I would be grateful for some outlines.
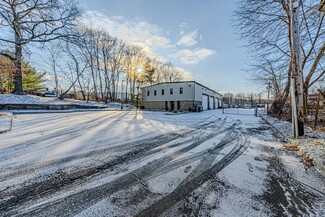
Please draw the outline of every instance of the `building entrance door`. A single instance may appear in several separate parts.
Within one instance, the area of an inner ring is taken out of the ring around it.
[[[170,101],[171,108],[169,109],[172,111],[174,111],[175,107],[174,101]]]
[[[202,95],[202,104],[203,110],[208,110],[209,108],[209,97],[206,95]]]

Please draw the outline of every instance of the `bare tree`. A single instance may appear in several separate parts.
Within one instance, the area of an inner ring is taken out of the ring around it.
[[[150,64],[152,68],[153,71],[154,69],[153,79],[152,77],[153,83],[161,83],[163,78],[162,75],[163,64],[158,60],[156,59],[151,59],[150,62]]]
[[[130,93],[134,95],[135,94],[136,84],[137,80],[138,82],[138,74],[140,74],[136,71],[139,66],[143,65],[145,54],[142,48],[137,46],[129,45],[125,47],[125,57],[124,61],[125,61],[124,67],[125,65],[126,81],[126,89],[129,84]],[[126,94],[126,101],[128,97]]]
[[[124,62],[126,56],[125,53],[125,43],[121,41],[120,40],[117,44],[116,42],[116,46],[113,47],[112,54],[110,57],[109,66],[110,64],[111,78],[111,91],[112,89],[111,100],[113,101],[115,100],[117,96],[118,84],[120,76],[120,73],[125,69]]]
[[[97,30],[95,33],[96,40],[95,49],[95,55],[96,61],[98,78],[99,82],[99,88],[101,96],[101,100],[105,99],[104,98],[103,86],[102,73],[102,66],[103,58],[101,55],[101,44],[103,40],[103,38],[105,34],[105,32]]]
[[[253,75],[255,80],[266,81],[265,78],[273,84],[272,88],[276,94],[272,107],[273,113],[280,114],[289,94],[291,77],[297,73],[295,67],[298,57],[301,62],[302,80],[302,88],[304,96],[304,108],[306,109],[306,102],[309,88],[323,76],[325,72],[323,68],[324,60],[323,58],[325,49],[325,29],[323,28],[324,14],[319,12],[317,2],[310,0],[304,0],[298,1],[300,14],[297,18],[300,28],[298,34],[301,54],[300,58],[296,55],[297,51],[293,42],[294,33],[292,19],[293,15],[292,4],[292,0],[267,0],[263,1],[255,0],[245,0],[240,2],[236,13],[235,11],[237,31],[243,39],[247,41],[248,48],[254,60],[252,65],[256,66],[259,65],[259,69],[255,71]],[[266,73],[269,76],[261,76]],[[306,116],[306,110],[303,115]]]
[[[61,41],[57,40],[59,41],[54,41],[47,43],[47,45],[45,47],[45,51],[46,51],[48,55],[44,56],[42,55],[41,57],[45,63],[46,62],[49,65],[52,70],[54,77],[55,88],[56,96],[59,96],[60,91],[59,90],[60,85],[59,84],[59,79],[58,64],[60,64],[60,59],[62,48],[62,46],[60,46],[61,42]]]
[[[85,58],[88,63],[90,72],[91,72],[93,85],[94,95],[96,101],[98,101],[99,100],[98,95],[98,89],[97,84],[98,80],[97,78],[98,74],[96,58],[97,36],[98,38],[97,30],[90,28],[92,27],[81,26],[81,31],[85,34],[82,40],[83,53]]]
[[[229,104],[233,103],[234,98],[234,94],[232,93],[224,93],[223,95],[223,99],[224,103]]]
[[[65,58],[67,68],[69,69],[69,73],[64,69],[61,68],[61,71],[64,72],[71,84],[70,85],[65,92],[62,93],[59,98],[62,100],[71,89],[72,88],[74,88],[75,95],[76,97],[76,84],[79,84],[78,88],[79,88],[81,92],[84,99],[86,99],[84,88],[85,87],[89,88],[89,82],[91,79],[84,75],[85,72],[89,66],[88,62],[84,59],[83,58],[83,52],[82,50],[83,48],[81,43],[80,40],[78,45],[78,41],[74,41],[74,43],[68,42],[67,41],[65,45],[63,50],[67,56],[66,60]],[[87,85],[84,84],[86,83]]]
[[[117,39],[112,37],[107,34],[105,34],[102,39],[101,44],[101,50],[103,63],[104,83],[105,88],[104,93],[104,99],[106,103],[109,97],[110,99],[111,97],[112,92],[111,87],[112,82],[111,80],[111,76],[110,65],[112,53],[113,53],[118,43],[118,41]]]
[[[164,82],[175,82],[181,80],[181,75],[180,71],[176,68],[175,68],[171,62],[166,62],[168,63],[163,64],[161,71],[162,77]]]
[[[74,26],[74,22],[80,13],[77,7],[77,3],[73,0],[72,1],[54,0],[45,0],[41,1],[37,0],[0,0],[0,24],[2,27],[2,32],[6,32],[8,34],[1,34],[0,41],[7,43],[14,46],[15,54],[11,59],[15,63],[16,70],[14,78],[15,86],[14,93],[19,94],[23,94],[22,67],[23,52],[23,47],[28,44],[34,42],[47,42],[51,40],[68,37],[71,33],[68,30]]]

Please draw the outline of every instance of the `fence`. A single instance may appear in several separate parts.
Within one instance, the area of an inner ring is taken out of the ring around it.
[[[252,108],[248,109],[242,108],[222,108],[222,110],[223,114],[240,115],[256,116],[258,115],[257,112],[257,108]]]

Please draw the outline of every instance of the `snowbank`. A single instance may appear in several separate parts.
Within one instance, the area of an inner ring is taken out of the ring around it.
[[[30,104],[51,105],[67,105],[71,104],[75,105],[94,106],[101,107],[118,108],[122,107],[120,103],[109,103],[90,101],[89,102],[80,100],[66,99],[61,100],[56,97],[41,97],[33,95],[23,95],[5,94],[1,94],[0,97],[0,104]],[[126,108],[134,108],[133,106],[129,105],[122,105]]]

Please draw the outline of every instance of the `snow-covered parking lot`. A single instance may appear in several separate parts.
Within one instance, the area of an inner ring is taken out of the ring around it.
[[[325,216],[325,180],[313,167],[306,172],[297,155],[289,155],[282,150],[283,142],[274,136],[269,126],[253,115],[253,110],[246,110],[245,115],[237,114],[222,114],[221,110],[213,110],[200,113],[191,113],[167,115],[163,112],[135,111],[101,111],[49,114],[21,114],[14,117],[12,131],[0,134],[0,216],[227,216]]]

